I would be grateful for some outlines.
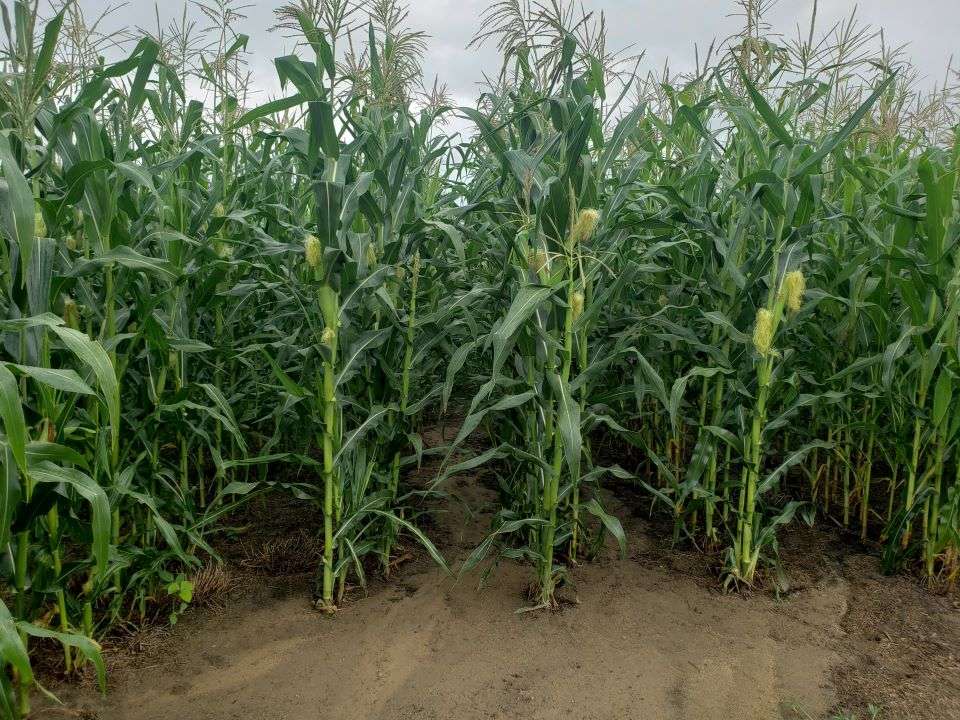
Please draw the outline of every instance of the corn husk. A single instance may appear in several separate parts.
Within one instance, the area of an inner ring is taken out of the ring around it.
[[[575,321],[583,314],[585,299],[583,292],[577,291],[571,295],[570,301],[573,320]]]
[[[310,234],[305,238],[304,242],[306,261],[309,267],[316,269],[320,266],[322,255],[322,249],[319,241],[314,234]]]
[[[755,348],[760,355],[766,356],[771,352],[773,343],[774,325],[773,313],[769,310],[765,308],[761,308],[757,312],[754,329],[753,338],[753,343]]]
[[[801,308],[806,288],[806,281],[802,271],[796,270],[790,272],[785,276],[781,290],[782,295],[786,308],[792,312],[797,312]]]
[[[588,241],[593,234],[599,219],[599,213],[597,210],[588,208],[580,211],[571,232],[571,242],[573,246]]]

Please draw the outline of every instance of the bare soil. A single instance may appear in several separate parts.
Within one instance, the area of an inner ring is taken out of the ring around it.
[[[455,581],[441,574],[417,549],[391,579],[352,593],[346,605],[332,618],[311,609],[309,566],[316,561],[310,514],[266,508],[266,516],[280,518],[274,535],[234,547],[230,579],[210,583],[223,591],[204,608],[190,611],[173,630],[142,636],[111,653],[111,692],[102,700],[87,687],[60,687],[65,706],[42,711],[38,716],[134,720],[352,720],[510,719],[778,720],[868,716],[868,704],[881,708],[884,720],[960,719],[960,613],[949,599],[930,594],[906,578],[881,577],[874,556],[847,553],[842,539],[808,529],[785,533],[784,564],[791,573],[791,590],[777,598],[770,593],[722,594],[707,554],[672,549],[644,516],[646,508],[628,493],[609,498],[614,510],[623,519],[631,545],[624,560],[612,548],[596,561],[576,568],[561,611],[518,614],[530,569],[504,562],[478,590],[479,574]],[[448,503],[431,529],[448,558],[463,558],[484,535],[495,494],[475,478],[459,478],[451,488],[464,504]]]

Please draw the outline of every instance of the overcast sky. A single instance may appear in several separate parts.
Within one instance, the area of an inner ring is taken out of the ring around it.
[[[607,14],[608,48],[630,47],[644,51],[647,67],[661,67],[667,58],[676,70],[690,67],[695,43],[705,49],[714,38],[724,39],[742,24],[739,18],[729,16],[735,5],[731,0],[584,0],[586,9]],[[481,13],[490,0],[410,0],[410,26],[430,34],[429,49],[424,65],[427,84],[436,74],[460,103],[474,99],[483,71],[494,72],[499,69],[495,48],[464,49],[480,24]],[[917,67],[927,76],[930,85],[941,81],[949,59],[955,54],[960,58],[960,0],[867,0],[859,5],[858,16],[863,22],[886,29],[887,42],[895,45],[906,43]],[[267,30],[273,23],[273,9],[281,0],[235,0],[247,17],[236,29],[250,35],[250,64],[256,86],[266,95],[278,92],[271,58],[291,51],[291,41]],[[776,30],[792,38],[799,23],[806,27],[814,0],[781,0],[770,16]],[[112,27],[130,26],[155,27],[156,0],[128,0],[110,17]],[[852,12],[857,4],[851,0],[819,0],[820,27],[825,27]],[[184,0],[166,0],[158,5],[162,22],[181,14]],[[89,19],[98,14],[107,3],[118,4],[124,0],[79,0]]]

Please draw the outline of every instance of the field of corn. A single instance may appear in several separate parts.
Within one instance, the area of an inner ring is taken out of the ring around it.
[[[814,20],[794,38],[768,35],[761,0],[742,0],[744,30],[698,55],[695,71],[680,75],[639,73],[639,58],[607,48],[602,18],[559,2],[504,0],[491,4],[475,42],[498,47],[503,57],[472,107],[455,107],[440,84],[423,83],[420,64],[428,38],[407,26],[405,8],[394,0],[299,0],[277,10],[278,31],[297,37],[297,52],[274,60],[283,95],[250,100],[247,37],[234,29],[242,14],[229,0],[204,0],[200,26],[184,20],[132,39],[112,61],[91,21],[68,1],[47,12],[32,0],[6,0],[0,85],[0,458],[0,716],[26,718],[39,688],[30,659],[56,647],[64,674],[91,668],[105,681],[99,640],[123,629],[176,620],[190,606],[195,572],[214,562],[233,513],[266,494],[285,494],[322,512],[322,526],[306,528],[323,546],[314,595],[318,612],[335,614],[347,588],[390,573],[398,542],[419,547],[447,570],[423,508],[445,502],[448,479],[483,466],[496,475],[499,504],[486,537],[452,573],[509,562],[530,566],[529,610],[551,610],[572,566],[589,561],[601,546],[631,542],[605,500],[612,486],[640,491],[675,543],[715,556],[719,582],[729,592],[781,586],[778,541],[802,524],[820,524],[873,548],[884,573],[908,573],[934,592],[951,592],[960,574],[960,108],[952,77],[937,91],[924,92],[903,56],[853,20],[821,29]],[[443,448],[425,446],[423,432],[442,421],[459,429]],[[437,470],[425,485],[408,479],[429,458]]]

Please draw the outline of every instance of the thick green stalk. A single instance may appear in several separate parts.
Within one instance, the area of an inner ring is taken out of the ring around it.
[[[16,607],[17,617],[23,619],[27,618],[27,604],[26,582],[30,540],[30,529],[18,532],[17,551],[15,563],[15,586],[17,593]],[[30,712],[30,695],[31,685],[21,682],[19,686],[19,709],[22,716],[26,717]],[[28,475],[23,477],[24,497],[25,501],[29,504],[32,494],[32,482]],[[24,647],[28,648],[29,637],[21,630],[20,635]]]
[[[933,494],[928,498],[927,519],[924,536],[924,549],[926,569],[928,579],[932,579],[935,574],[935,564],[938,551],[937,547],[939,532],[940,510],[944,470],[944,452],[945,440],[938,431],[936,441]]]
[[[845,528],[849,527],[850,515],[850,500],[851,490],[850,486],[851,468],[853,460],[853,439],[851,426],[848,424],[846,428],[844,445],[846,452],[847,461],[844,465],[843,476],[843,525]],[[851,382],[848,379],[848,390],[846,403],[847,417],[852,418],[850,391]]]
[[[766,416],[766,407],[772,364],[771,358],[764,358],[758,371],[759,390],[751,427],[750,444],[751,449],[747,469],[747,483],[743,507],[743,522],[740,551],[740,577],[748,583],[752,582],[755,566],[753,540],[757,493],[757,489],[762,463],[763,452],[762,447],[762,430]]]
[[[322,410],[323,414],[322,438],[324,497],[323,504],[324,526],[324,550],[322,595],[321,599],[322,609],[328,612],[335,610],[334,593],[335,510],[337,504],[335,500],[337,477],[334,459],[338,436],[337,425],[337,405],[335,385],[338,339],[339,300],[335,291],[329,285],[323,285],[318,292],[319,303],[326,324],[322,340],[329,354],[323,363]]]
[[[914,420],[910,463],[908,467],[908,473],[904,501],[904,508],[909,513],[912,509],[915,502],[916,490],[916,483],[918,475],[920,450],[922,435],[922,422],[919,414]],[[904,548],[908,547],[912,534],[912,521],[909,521],[901,539],[901,546]],[[917,402],[921,412],[923,407],[922,392],[921,399]]]
[[[53,569],[57,582],[56,596],[59,628],[62,633],[69,632],[69,625],[64,588],[60,584],[60,576],[62,572],[62,562],[60,545],[59,517],[57,504],[51,507],[47,515],[48,531],[50,543],[50,550],[53,563]],[[69,645],[63,644],[65,668],[66,673],[72,672],[72,651]]]
[[[554,541],[557,525],[557,502],[563,463],[563,438],[558,429],[554,428],[553,437],[553,454],[550,477],[544,487],[543,500],[543,511],[546,522],[541,550],[543,557],[540,576],[540,602],[544,605],[552,604],[554,591],[553,565]],[[564,386],[568,383],[572,365],[573,337],[573,319],[572,292],[568,283],[567,307],[564,314],[563,337],[563,350],[561,374]],[[568,268],[568,279],[572,278],[572,263]]]
[[[716,529],[713,524],[716,510],[716,500],[708,497],[705,509],[705,536],[708,543],[716,542],[717,538]],[[725,381],[723,375],[714,378],[713,417],[712,422],[716,425],[719,421],[722,410],[721,405],[723,398]],[[706,491],[715,497],[717,489],[717,474],[718,470],[717,451],[711,453],[706,479]]]
[[[410,373],[413,360],[414,343],[416,328],[417,297],[419,277],[421,266],[419,252],[412,262],[409,307],[404,343],[405,347],[401,376],[400,401],[400,421],[405,422],[409,399],[410,379]],[[389,494],[391,504],[396,500],[399,482],[401,451],[398,447],[394,454],[391,467]],[[383,562],[385,574],[389,575],[389,560],[391,550],[398,530],[392,520],[388,525],[384,539]]]
[[[868,535],[868,527],[870,504],[869,506],[872,480],[872,474],[873,456],[875,440],[875,430],[872,426],[868,436],[863,469],[863,475],[861,481],[862,486],[861,507],[861,540],[866,542]],[[869,411],[867,416],[870,417]]]
[[[571,505],[572,523],[569,555],[571,562],[577,563],[580,515],[580,485],[578,481],[574,486],[572,493]],[[588,330],[585,325],[581,328],[578,339],[578,373],[584,373],[587,369],[589,360],[588,351]],[[579,390],[579,398],[581,417],[585,413],[588,394],[588,384],[583,382]],[[592,298],[592,288],[588,282],[585,289],[583,310],[587,308]],[[589,440],[585,437],[583,441],[586,457],[590,458]]]

